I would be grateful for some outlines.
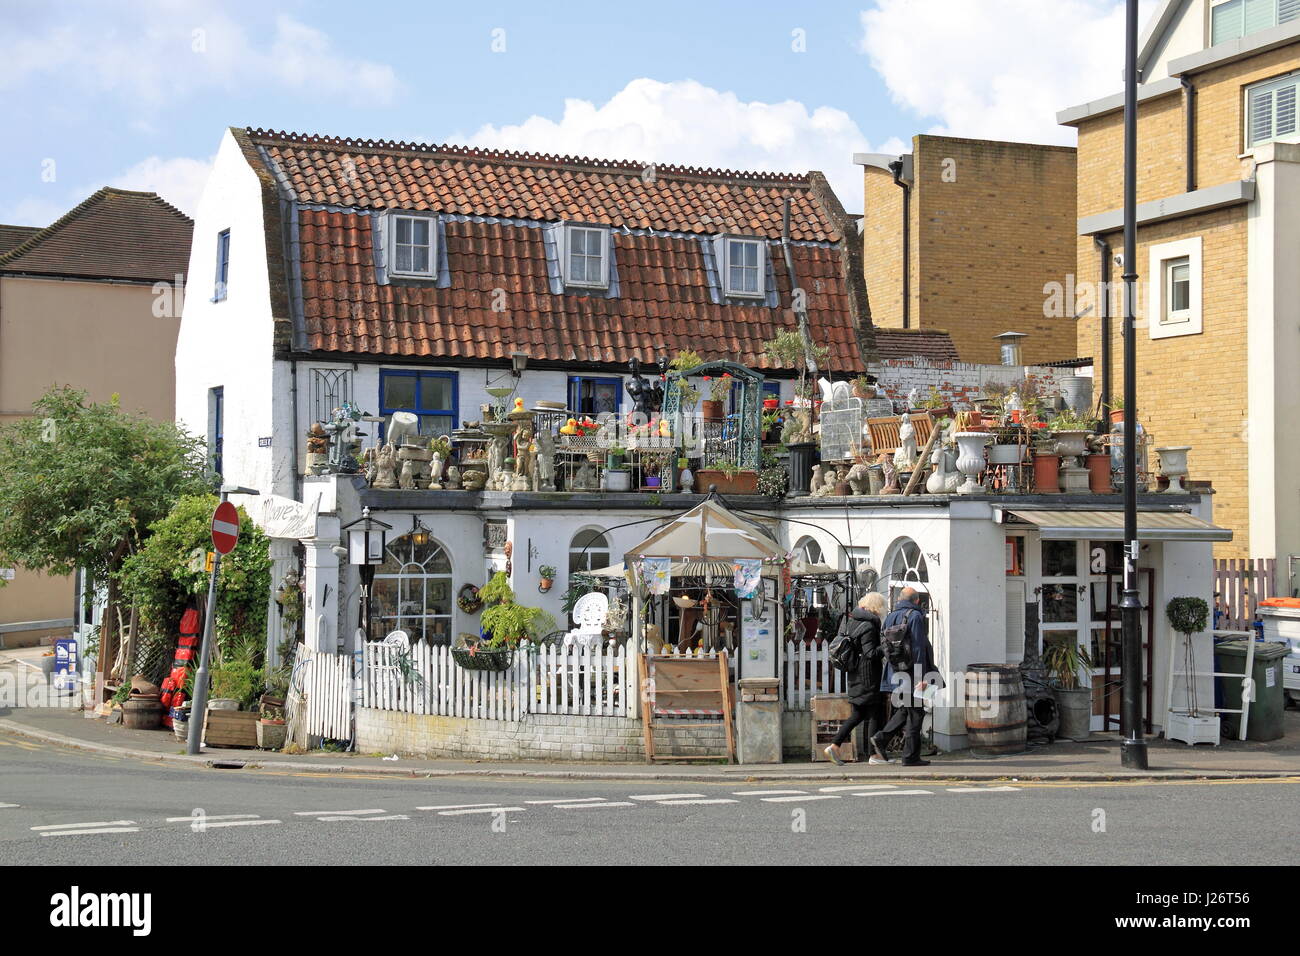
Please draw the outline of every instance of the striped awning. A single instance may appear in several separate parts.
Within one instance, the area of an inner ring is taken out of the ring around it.
[[[1065,511],[1026,510],[1007,510],[1006,516],[1015,520],[1007,524],[1019,523],[1036,527],[1044,540],[1106,540],[1122,541],[1124,537],[1124,515],[1122,511],[1075,510]],[[1138,539],[1147,541],[1231,541],[1233,534],[1231,530],[1215,526],[1189,513],[1139,511],[1137,515]]]

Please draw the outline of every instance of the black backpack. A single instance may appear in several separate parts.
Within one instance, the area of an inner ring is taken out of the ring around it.
[[[904,612],[902,619],[897,623],[883,629],[881,639],[881,645],[886,659],[894,670],[910,670],[913,664],[913,651],[909,625],[909,612]]]
[[[830,663],[837,669],[852,673],[858,669],[860,662],[861,647],[853,620],[846,615],[841,631],[830,645],[828,652]]]

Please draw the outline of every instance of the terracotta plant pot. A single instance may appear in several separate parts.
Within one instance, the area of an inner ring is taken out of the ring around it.
[[[539,587],[539,591],[543,593],[548,592],[553,586],[553,579],[549,578],[542,578]]]
[[[696,490],[706,493],[711,485],[715,485],[718,493],[744,495],[756,494],[758,490],[758,474],[753,471],[740,471],[729,477],[723,471],[710,469],[701,469],[696,472]]]
[[[1109,419],[1112,424],[1122,423],[1124,419],[1124,409],[1114,409],[1109,411]]]
[[[707,420],[716,420],[724,417],[724,401],[704,400],[701,403],[701,413],[703,418]]]
[[[1102,494],[1108,494],[1112,492],[1110,461],[1110,455],[1103,453],[1097,453],[1086,456],[1086,463],[1089,473],[1090,489],[1093,493]]]
[[[1054,494],[1060,492],[1060,482],[1059,477],[1060,457],[1056,455],[1046,455],[1034,454],[1034,489],[1036,493],[1045,494]]]

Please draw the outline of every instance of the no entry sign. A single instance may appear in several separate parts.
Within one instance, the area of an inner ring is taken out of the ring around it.
[[[213,515],[211,530],[212,540],[216,551],[223,555],[230,553],[237,544],[239,532],[239,520],[238,513],[234,505],[227,501],[219,504]]]

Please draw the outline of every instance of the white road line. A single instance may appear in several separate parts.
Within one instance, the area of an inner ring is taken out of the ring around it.
[[[224,815],[209,815],[174,817],[165,818],[167,823],[179,822],[192,823],[199,822],[210,824],[214,821],[258,819],[258,815],[254,814],[228,814]]]
[[[370,822],[379,821],[410,820],[408,815],[393,814],[392,815],[372,816],[358,816],[354,815],[348,816],[321,816],[316,818],[318,822]]]
[[[125,827],[134,826],[136,821],[121,820],[117,821],[106,821],[35,826],[29,829],[36,831],[73,830],[79,828]]]
[[[554,808],[561,809],[580,809],[603,808],[617,808],[634,807],[638,804],[626,801],[621,802],[587,803],[558,804]]]
[[[799,790],[748,790],[746,791],[736,791],[732,792],[732,796],[745,796],[754,795],[761,796],[790,795],[803,794],[807,791]]]
[[[139,827],[111,827],[107,828],[50,831],[39,833],[43,837],[116,833],[128,833],[139,832]]]
[[[705,805],[728,804],[741,802],[736,800],[727,798],[712,798],[710,799],[673,799],[658,801],[659,805],[675,806],[690,805]]]
[[[282,821],[275,819],[248,819],[244,820],[232,820],[204,823],[198,830],[231,827],[265,825],[282,823]],[[349,817],[341,819],[356,819]]]
[[[898,785],[888,784],[860,784],[862,785],[852,786],[845,785],[841,786],[823,787],[819,788],[819,792],[824,793],[849,792],[872,790],[896,789]]]
[[[695,793],[684,793],[682,794],[664,794],[642,795],[630,795],[627,799],[639,801],[654,801],[677,800],[703,797],[703,794]]]
[[[442,805],[434,806],[419,806],[414,809],[424,811],[443,811],[464,809],[471,808],[487,808],[500,806],[499,804],[491,803],[475,803],[471,804]]]
[[[468,807],[460,809],[449,809],[439,811],[439,815],[460,815],[505,812],[521,812],[525,810],[525,807],[509,806],[501,806],[489,805],[491,806]]]
[[[947,788],[948,792],[959,793],[1001,792],[1019,791],[1020,788],[1012,786],[995,786],[993,787],[965,787]]]
[[[382,809],[359,809],[355,810],[308,811],[297,811],[294,815],[303,816],[355,816],[375,814],[380,814],[386,812]]]
[[[916,789],[905,789],[903,790],[891,790],[885,791],[865,792],[854,794],[855,796],[868,797],[902,795],[933,795],[932,791]]]
[[[6,803],[0,803],[0,809],[11,808],[17,808],[21,805],[16,804]]]
[[[762,802],[799,802],[799,803],[816,800],[840,799],[839,795],[829,794],[822,794],[818,795],[806,794],[797,796],[787,796],[769,797],[761,798]]]
[[[570,804],[596,802],[604,801],[607,798],[599,797],[589,797],[587,798],[571,798],[532,800],[523,801],[529,805],[539,805]]]

